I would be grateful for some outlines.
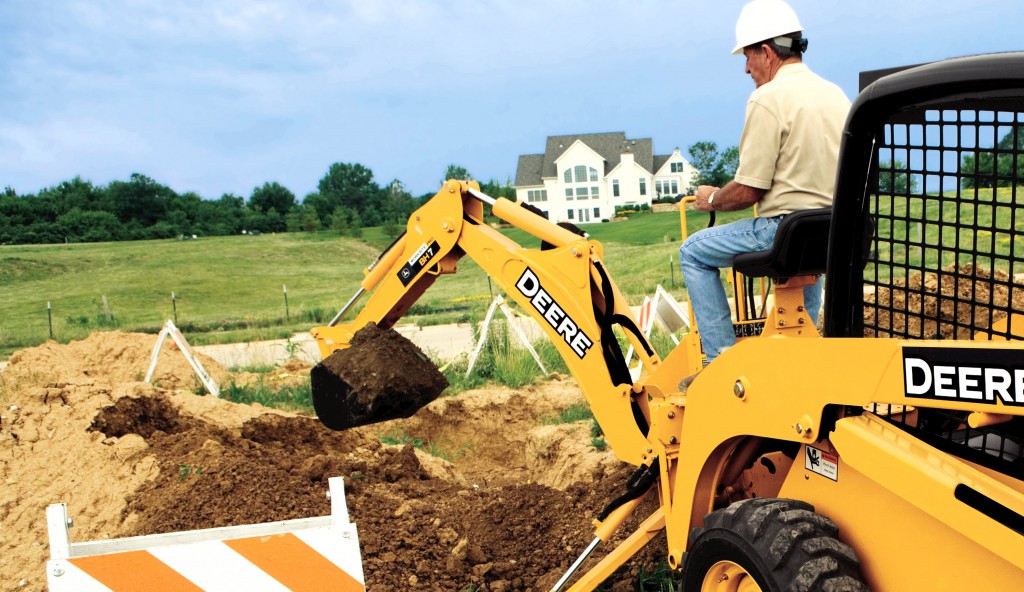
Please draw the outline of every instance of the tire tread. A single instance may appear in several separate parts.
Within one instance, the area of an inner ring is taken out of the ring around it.
[[[691,540],[698,545],[701,537],[717,530],[729,531],[740,537],[761,557],[778,589],[787,592],[870,592],[861,575],[859,560],[852,548],[837,539],[839,528],[828,518],[814,512],[814,507],[804,501],[773,498],[755,498],[738,502],[707,515],[703,526],[691,530]]]

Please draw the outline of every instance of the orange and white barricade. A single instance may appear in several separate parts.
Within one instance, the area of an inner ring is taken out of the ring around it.
[[[654,325],[658,323],[664,328],[675,344],[679,345],[679,340],[675,334],[684,328],[689,329],[690,325],[690,314],[686,303],[680,304],[659,284],[656,288],[655,297],[645,296],[644,301],[636,312],[640,329],[649,339]],[[633,382],[638,379],[642,369],[642,362],[638,360],[637,364],[629,369]],[[630,344],[625,359],[628,367],[631,363],[634,352],[633,346]]]
[[[91,542],[71,543],[69,538],[67,508],[64,503],[50,505],[47,510],[51,558],[47,564],[47,579],[50,592],[77,592],[252,591],[281,592],[319,591],[365,592],[356,525],[349,522],[342,477],[328,479],[332,515],[251,525],[171,533]]]

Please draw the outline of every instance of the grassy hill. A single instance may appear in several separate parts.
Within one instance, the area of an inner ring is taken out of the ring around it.
[[[328,232],[109,243],[13,246],[0,246],[0,357],[18,349],[39,344],[50,337],[47,303],[51,305],[53,339],[64,342],[81,338],[98,329],[157,332],[166,320],[174,318],[191,342],[195,344],[280,338],[328,321],[358,289],[363,269],[392,241],[377,228],[367,229],[362,240],[343,238]],[[682,282],[677,262],[680,230],[678,213],[640,214],[629,220],[582,226],[586,232],[605,245],[606,263],[624,294],[636,305],[660,283],[682,297]],[[480,321],[496,289],[468,256],[460,262],[459,273],[441,278],[417,303],[405,318],[421,324]],[[507,235],[526,246],[536,245],[538,240],[517,229],[505,229]],[[706,225],[706,214],[691,213],[687,222],[691,232]],[[109,322],[102,306],[105,295],[111,315]],[[287,286],[288,310],[286,314],[283,286]]]

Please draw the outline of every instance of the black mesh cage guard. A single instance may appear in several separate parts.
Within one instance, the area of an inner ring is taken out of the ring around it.
[[[1024,52],[954,59],[912,68],[879,78],[857,97],[847,123],[835,195],[826,289],[824,334],[828,336],[915,339],[1024,339]],[[988,428],[970,429],[959,415],[922,408],[911,414],[887,412],[885,416],[935,443],[963,445],[1021,479],[1024,469],[1024,430],[1018,420]]]

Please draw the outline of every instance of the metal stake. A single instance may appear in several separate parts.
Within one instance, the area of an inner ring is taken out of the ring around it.
[[[49,328],[49,340],[53,340],[52,316],[51,302],[49,300],[47,303],[48,322]]]
[[[284,302],[286,311],[286,322],[289,318],[288,301],[287,293],[287,289],[286,285],[283,285]]]

